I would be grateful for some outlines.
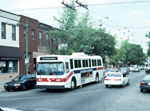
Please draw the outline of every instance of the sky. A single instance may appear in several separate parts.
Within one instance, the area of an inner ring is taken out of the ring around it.
[[[141,45],[145,53],[146,53],[148,47],[147,46],[148,41],[150,41],[150,39],[145,37],[145,36],[150,30],[150,0],[77,0],[80,2],[87,5],[90,14],[90,18],[94,21],[96,27],[101,27],[106,29],[106,31],[113,35],[116,35],[117,43],[118,47],[120,45],[121,41],[129,39],[129,43],[139,44]],[[62,12],[62,10],[64,6],[62,3],[62,1],[69,4],[71,0],[1,0],[0,3],[0,9],[11,12],[17,14],[23,15],[34,18],[40,21],[40,22],[48,24],[54,27],[59,27],[58,23],[53,19],[54,16],[58,18],[59,18]],[[84,13],[88,10],[82,7],[76,7],[76,9],[80,14]],[[78,6],[77,3],[76,6]]]

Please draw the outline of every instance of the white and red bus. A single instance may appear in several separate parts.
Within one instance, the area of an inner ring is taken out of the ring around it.
[[[89,56],[83,53],[75,53],[71,55],[48,55],[38,56],[37,59],[37,82],[37,87],[42,88],[51,89],[66,88],[73,89],[77,87],[77,86],[81,86],[84,84],[86,84],[92,82],[99,82],[99,80],[103,78],[103,65],[102,58],[99,56]]]

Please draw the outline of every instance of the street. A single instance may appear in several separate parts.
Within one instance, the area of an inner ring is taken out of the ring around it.
[[[78,88],[72,91],[68,91],[56,90],[47,91],[44,89],[35,89],[24,91],[10,91],[12,92],[2,91],[0,93],[0,107],[17,109],[23,111],[143,111],[148,109],[149,107],[150,99],[148,99],[150,94],[149,92],[140,93],[140,87],[139,89],[140,82],[144,76],[146,72],[143,71],[139,72],[130,72],[129,76],[130,78],[130,85],[123,88],[114,86],[109,88],[105,88],[105,86],[103,82],[103,79],[100,83],[96,84],[89,84],[80,88]]]

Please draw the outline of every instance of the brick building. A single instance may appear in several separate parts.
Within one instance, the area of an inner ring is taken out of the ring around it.
[[[26,20],[28,20],[28,46],[29,64],[29,73],[35,73],[36,67],[36,57],[40,55],[51,54],[51,51],[53,48],[58,49],[58,47],[57,42],[53,42],[57,40],[50,38],[50,36],[48,32],[51,30],[55,30],[54,29],[53,27],[43,23],[38,22],[38,20],[28,17],[21,15],[20,24],[19,33],[20,31],[19,37],[20,35],[20,42],[21,56],[22,54],[20,61],[20,74],[25,74],[26,72],[25,56],[26,52]]]
[[[19,29],[20,45],[21,54],[20,65],[19,63],[20,67],[20,71],[19,74],[25,74],[26,70],[25,58],[26,50],[26,20],[28,20],[28,47],[29,63],[29,72],[32,73],[34,72],[35,61],[33,57],[33,52],[38,52],[38,20],[31,18],[21,15]]]

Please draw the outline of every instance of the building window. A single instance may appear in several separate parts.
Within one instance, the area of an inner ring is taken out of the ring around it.
[[[16,26],[14,25],[12,25],[12,40],[16,40]]]
[[[26,38],[26,27],[24,27],[24,38]]]
[[[31,39],[34,40],[35,38],[35,30],[33,28],[31,34]]]
[[[1,23],[1,37],[2,39],[6,39],[6,24],[5,23]]]
[[[49,36],[50,35],[46,34],[46,46],[49,46],[49,41],[48,43],[49,37]]]
[[[42,32],[40,30],[39,35],[39,45],[42,45]]]

